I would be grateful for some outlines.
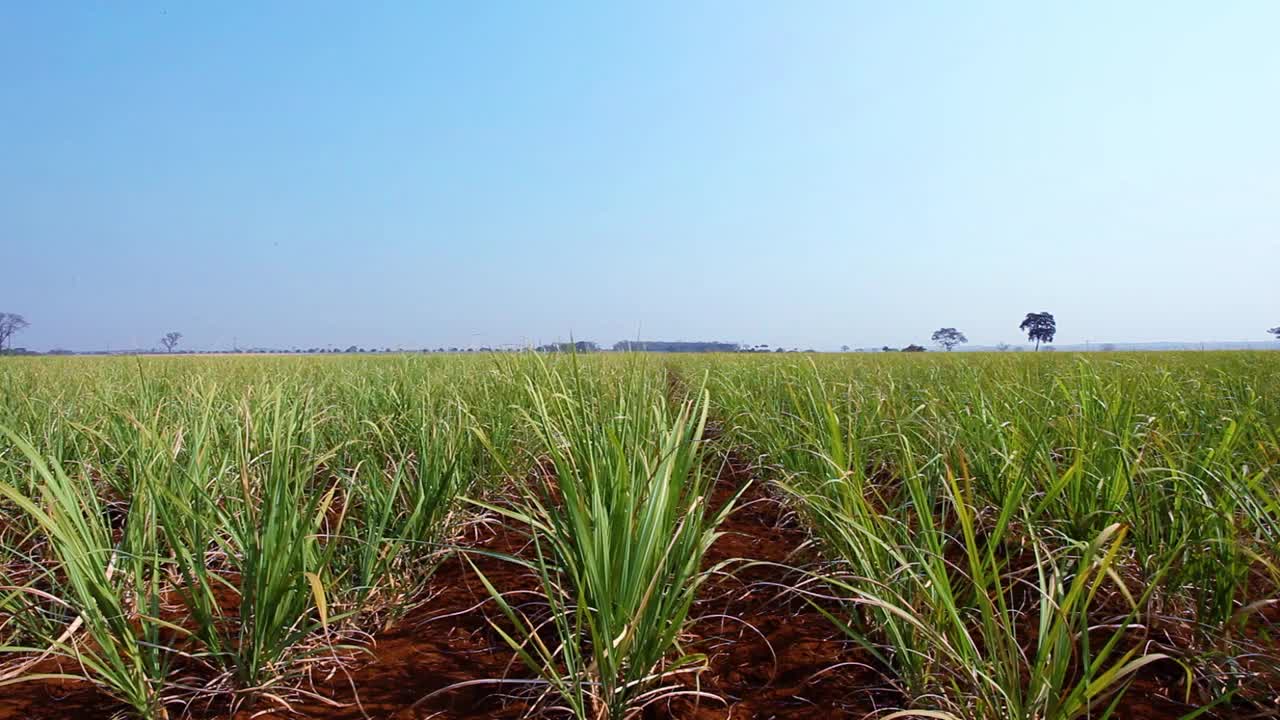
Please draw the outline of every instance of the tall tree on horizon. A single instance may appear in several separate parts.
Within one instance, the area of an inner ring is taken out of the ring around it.
[[[1275,335],[1277,340],[1280,340],[1280,326],[1276,326],[1268,330],[1268,333]]]
[[[169,332],[164,335],[160,341],[166,352],[172,353],[183,336],[181,332]]]
[[[1041,343],[1052,343],[1056,332],[1056,322],[1052,314],[1047,312],[1028,313],[1018,328],[1027,333],[1028,339],[1036,343],[1035,348],[1037,352]]]
[[[933,342],[941,346],[948,352],[952,351],[957,345],[967,343],[968,341],[966,336],[955,328],[946,328],[944,327],[934,332],[931,338]]]
[[[0,312],[0,351],[4,350],[6,342],[10,340],[13,335],[30,326],[29,322],[21,314]]]

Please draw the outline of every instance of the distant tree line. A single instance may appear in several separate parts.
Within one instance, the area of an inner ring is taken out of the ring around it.
[[[590,341],[577,341],[572,343],[568,342],[554,343],[537,346],[535,350],[539,352],[574,352],[581,353],[598,352],[600,348],[597,343]]]
[[[1052,313],[1043,312],[1039,313],[1027,313],[1019,328],[1028,334],[1028,340],[1035,342],[1037,351],[1041,343],[1052,343],[1056,332],[1056,322]],[[934,332],[931,337],[932,342],[949,352],[959,345],[968,343],[968,339],[964,333],[953,327],[943,327]],[[881,352],[926,352],[925,348],[915,343],[901,349],[885,346],[881,348]],[[1005,343],[1001,343],[995,347],[1000,353],[1016,349]],[[849,346],[842,346],[842,351],[847,352]],[[1274,330],[1280,331],[1280,327]]]
[[[772,348],[767,344],[742,345],[738,343],[714,341],[628,341],[615,342],[611,349],[618,352],[723,353],[801,352],[797,349]],[[304,350],[296,347],[291,350],[258,348],[217,351],[206,351],[212,353],[295,353],[299,354],[419,352],[423,353],[518,352],[531,348],[452,347],[423,348],[419,350],[367,349],[352,344],[345,349],[312,347]],[[31,325],[24,316],[14,313],[0,312],[0,355],[76,355],[72,350],[55,349],[42,353],[12,346],[12,337]],[[1054,341],[1057,329],[1055,317],[1050,312],[1026,313],[1019,327],[1035,345],[1035,349]],[[545,343],[531,349],[537,352],[565,352],[588,353],[603,351],[601,346],[591,341]],[[932,333],[931,340],[948,352],[969,341],[964,333],[953,327],[944,327]],[[164,353],[174,353],[183,337],[182,332],[170,331],[159,340]],[[881,352],[926,352],[924,347],[914,343],[900,349],[883,345]],[[994,349],[1003,352],[1020,350],[1005,343],[999,343]],[[1265,331],[1280,340],[1280,325]],[[1115,351],[1116,345],[1107,342],[1098,348],[1102,351]],[[98,355],[119,353],[111,351],[92,351],[79,354]],[[841,352],[850,352],[849,345],[841,345]],[[153,350],[135,350],[128,353],[157,352]],[[803,352],[816,352],[810,348]],[[869,350],[861,347],[858,352]]]
[[[738,343],[707,341],[688,342],[684,341],[619,341],[612,346],[614,351],[672,352],[704,353],[709,352],[738,352],[741,347]]]

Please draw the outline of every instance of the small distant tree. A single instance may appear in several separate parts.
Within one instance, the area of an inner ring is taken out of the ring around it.
[[[846,345],[842,345],[841,347],[841,351],[846,353],[850,351],[850,346]]]
[[[1052,314],[1047,312],[1028,313],[1018,328],[1027,333],[1028,340],[1035,342],[1037,352],[1041,343],[1052,343],[1056,332],[1056,322]]]
[[[1000,342],[1002,343],[997,344],[995,349],[1000,352],[1007,352],[1012,348],[1009,344],[1004,342]]]
[[[181,332],[168,332],[161,338],[160,342],[167,353],[172,353],[183,336]]]
[[[0,312],[0,351],[3,351],[7,342],[10,342],[13,335],[30,326],[29,324],[21,314]]]
[[[910,344],[903,348],[901,352],[926,352],[926,348],[922,346],[914,344]]]
[[[949,352],[953,350],[957,345],[967,343],[967,337],[961,332],[954,328],[941,328],[933,333],[931,340]]]

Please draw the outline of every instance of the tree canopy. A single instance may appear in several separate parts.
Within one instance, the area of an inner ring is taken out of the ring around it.
[[[935,331],[931,337],[931,340],[942,347],[948,352],[953,350],[957,345],[967,343],[968,341],[966,336],[955,328],[946,327]]]
[[[4,350],[7,341],[10,341],[13,335],[30,326],[29,323],[21,314],[0,312],[0,351]]]
[[[1018,328],[1027,333],[1028,340],[1036,342],[1036,350],[1038,350],[1041,343],[1052,343],[1056,332],[1056,322],[1053,315],[1047,311],[1039,313],[1028,313]]]

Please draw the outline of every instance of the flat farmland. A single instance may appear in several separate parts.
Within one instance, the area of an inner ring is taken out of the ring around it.
[[[0,719],[84,717],[181,718],[908,718],[1041,720],[1274,716],[1280,679],[1280,353],[1064,353],[792,354],[501,353],[453,355],[0,358]]]

